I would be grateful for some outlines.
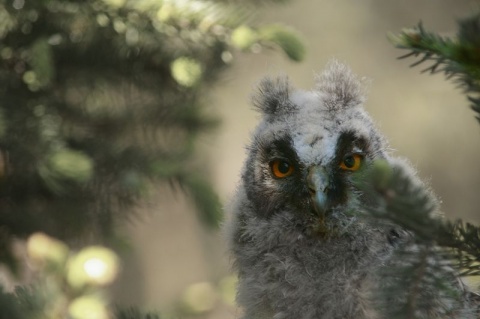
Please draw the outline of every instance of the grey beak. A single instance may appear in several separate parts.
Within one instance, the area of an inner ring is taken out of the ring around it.
[[[312,197],[312,201],[314,210],[319,216],[324,217],[327,206],[327,193],[329,186],[329,180],[328,175],[326,171],[323,167],[318,166],[314,166],[310,168],[307,179],[308,186]]]

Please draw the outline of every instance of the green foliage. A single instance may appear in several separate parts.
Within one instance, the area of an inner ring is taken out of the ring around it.
[[[3,291],[3,287],[0,286],[0,309],[3,309],[0,313],[0,319],[25,319],[23,312],[14,295],[7,293]]]
[[[437,201],[431,192],[421,183],[402,165],[389,166],[385,161],[378,161],[364,171],[355,183],[371,199],[372,205],[365,208],[363,214],[368,218],[390,222],[415,235],[406,242],[400,243],[390,262],[380,270],[380,277],[389,279],[381,282],[380,289],[375,292],[374,298],[383,314],[389,318],[428,318],[428,313],[433,309],[444,312],[445,316],[462,316],[473,311],[475,302],[480,301],[479,297],[461,292],[463,288],[455,276],[476,275],[480,274],[480,227],[458,221],[452,222],[437,215]],[[392,298],[398,301],[395,308],[390,305]]]
[[[431,192],[401,164],[391,166],[382,160],[365,169],[356,183],[370,199],[371,207],[365,208],[364,214],[368,218],[380,219],[399,226],[414,236],[400,243],[390,263],[381,268],[382,275],[389,279],[382,282],[374,297],[380,310],[389,318],[428,318],[432,309],[448,318],[476,317],[480,308],[480,296],[467,290],[457,278],[461,276],[480,276],[480,227],[460,220],[452,221],[445,219],[438,215],[437,201]],[[412,66],[428,62],[433,63],[423,71],[436,73],[444,72],[449,80],[453,78],[460,88],[466,93],[472,108],[480,118],[480,22],[479,13],[458,22],[459,29],[455,37],[444,37],[425,30],[421,23],[413,29],[406,29],[398,35],[389,37],[396,47],[411,51],[400,58],[415,56],[419,58]],[[391,307],[391,299],[398,300],[397,307]]]
[[[283,50],[286,55],[293,61],[299,62],[304,59],[306,52],[305,47],[298,34],[293,29],[280,25],[270,25],[257,28],[251,28],[242,24],[241,26],[232,31],[231,42],[233,46],[244,51],[254,49],[255,47],[268,46],[276,46]]]
[[[381,219],[392,221],[415,234],[418,241],[437,245],[448,249],[450,257],[466,259],[457,265],[462,268],[462,275],[472,274],[477,275],[480,270],[480,227],[458,220],[453,222],[437,214],[438,209],[436,200],[426,186],[412,179],[402,166],[391,167],[385,170],[383,161],[375,164],[362,175],[362,180],[358,182],[360,187],[376,200],[376,204],[368,208],[369,215]]]
[[[368,208],[368,214],[378,219],[389,220],[412,231],[425,241],[430,241],[435,240],[444,221],[436,215],[438,207],[436,200],[430,191],[421,183],[417,180],[412,179],[412,174],[400,165],[394,166],[393,167],[383,160],[379,160],[363,171],[357,182],[359,187],[371,198],[374,205]]]
[[[464,294],[460,292],[461,288],[453,270],[440,251],[436,250],[431,245],[417,245],[414,249],[408,250],[404,248],[397,249],[392,257],[393,263],[381,268],[380,276],[387,279],[380,284],[381,289],[375,292],[374,299],[385,318],[429,318],[429,313],[441,313],[444,318],[464,317],[459,314],[466,314],[470,311],[464,303]],[[388,301],[393,299],[398,302],[392,303]]]
[[[7,313],[9,319],[26,318],[48,319],[57,318],[88,319],[92,318],[105,319],[109,318],[107,306],[109,302],[102,287],[112,282],[118,272],[118,259],[114,252],[104,247],[92,246],[86,247],[78,252],[70,250],[64,243],[41,233],[37,233],[29,237],[27,244],[27,255],[31,271],[34,279],[29,286],[17,286],[14,292],[9,294],[0,293],[0,304],[1,308],[0,319]]]
[[[4,83],[0,95],[3,122],[7,123],[1,144],[2,150],[8,154],[8,172],[3,182],[10,187],[0,189],[0,197],[17,204],[1,208],[5,213],[0,221],[14,233],[42,230],[62,238],[75,237],[87,230],[108,238],[114,216],[127,215],[131,207],[145,190],[146,181],[162,178],[149,170],[152,162],[165,158],[187,161],[194,155],[194,138],[213,123],[198,111],[201,107],[200,92],[214,80],[217,73],[225,66],[220,54],[229,49],[226,42],[227,31],[220,35],[214,28],[228,28],[232,20],[219,4],[204,4],[202,11],[175,10],[175,3],[122,1],[49,1],[18,3],[19,9],[10,4],[1,4],[1,12],[9,22],[2,25],[0,82]],[[167,6],[176,12],[166,23],[158,19]],[[174,63],[191,60],[185,56],[199,56],[197,63]],[[204,68],[209,71],[200,79],[199,71]],[[219,12],[215,19],[210,19],[212,12]]]
[[[30,87],[30,89],[34,91],[50,85],[54,79],[55,75],[55,68],[53,58],[53,51],[51,47],[46,38],[38,38],[32,45],[29,51],[29,55],[28,60],[31,66],[31,73],[26,73],[31,75],[32,79],[25,81],[25,74],[24,76],[24,80]]]
[[[116,319],[160,319],[160,316],[150,313],[145,313],[136,308],[123,309],[119,308],[116,311],[115,315],[114,315]]]
[[[435,73],[444,72],[448,79],[453,78],[458,86],[466,93],[472,108],[477,114],[477,119],[479,119],[480,109],[480,56],[478,52],[480,51],[480,14],[478,13],[458,22],[458,31],[456,36],[451,38],[438,35],[438,34],[426,31],[421,23],[416,27],[412,29],[406,29],[398,35],[392,35],[390,38],[393,44],[399,48],[412,51],[400,58],[406,58],[412,56],[419,57],[418,61],[412,64],[413,67],[428,61],[433,63],[422,71],[426,72]]]
[[[217,198],[209,184],[198,176],[190,163],[195,154],[196,137],[216,126],[217,120],[203,111],[203,105],[207,103],[205,93],[232,59],[236,47],[232,32],[247,27],[246,21],[255,11],[254,4],[243,5],[243,1],[103,0],[16,1],[0,4],[0,151],[4,160],[0,183],[0,224],[13,235],[24,236],[41,230],[62,239],[76,238],[86,233],[105,240],[112,237],[114,223],[127,217],[134,211],[130,208],[149,191],[149,186],[160,181],[183,185],[198,208],[200,219],[210,226],[217,226],[221,217]],[[269,31],[269,41],[278,44],[294,61],[303,57],[303,47],[293,33],[275,27],[275,31]],[[263,46],[262,39],[256,45]]]
[[[16,308],[20,310],[19,312],[20,316],[16,318],[46,318],[46,314],[44,311],[51,297],[48,292],[42,289],[44,287],[36,287],[32,286],[28,287],[24,286],[18,286],[13,293],[8,296],[13,299],[14,297],[14,304]]]
[[[14,248],[11,244],[13,239],[12,237],[5,228],[0,228],[0,263],[6,265],[9,270],[14,274],[12,275],[18,275],[18,262],[14,252]],[[0,288],[1,290],[1,285]]]
[[[412,56],[420,56],[419,60],[411,66],[415,66],[427,61],[434,63],[425,70],[433,73],[444,72],[448,78],[453,78],[467,95],[475,112],[480,113],[480,54],[480,13],[476,13],[471,16],[458,21],[458,29],[456,37],[448,38],[425,30],[421,23],[415,28],[405,30],[397,36],[392,36],[391,41],[399,48],[412,51],[401,58]],[[480,230],[477,226],[459,221],[453,222],[430,218],[426,219],[426,214],[415,215],[414,213],[409,213],[410,226],[407,227],[423,238],[437,242],[440,246],[452,249],[458,265],[461,269],[461,275],[478,275],[480,258]],[[412,204],[412,207],[419,208],[421,204]],[[398,212],[395,218],[400,218]],[[404,225],[405,221],[399,221]],[[418,225],[415,230],[414,224]]]
[[[269,26],[263,27],[259,30],[260,38],[273,43],[279,46],[287,55],[290,59],[297,62],[303,60],[306,52],[305,48],[303,44],[299,39],[299,37],[296,32],[289,28],[279,25],[273,25]]]
[[[93,164],[91,159],[80,151],[62,149],[55,151],[47,157],[44,164],[39,166],[38,171],[44,182],[51,191],[59,194],[64,193],[69,191],[68,183],[72,183],[78,185],[85,185],[90,180],[93,175]]]
[[[259,39],[257,31],[247,26],[243,25],[241,25],[241,26],[232,31],[231,39],[232,45],[242,50],[246,50],[251,48],[253,45],[257,43]]]
[[[218,227],[222,219],[222,213],[218,197],[216,193],[208,181],[198,176],[192,174],[186,178],[183,182],[189,193],[192,198],[196,208],[201,212],[200,216],[201,220],[205,225],[209,226]]]
[[[172,62],[171,66],[171,70],[172,76],[180,85],[187,87],[191,87],[197,84],[201,79],[202,73],[202,66],[198,62],[193,59],[184,57],[180,57]]]
[[[6,293],[0,290],[0,306],[2,310],[0,313],[0,319],[16,319],[39,318],[51,319],[51,317],[45,317],[46,313],[44,312],[46,304],[48,300],[42,290],[34,287],[19,287],[12,293]],[[156,314],[143,312],[136,308],[130,308],[126,309],[116,308],[113,313],[112,317],[116,319],[160,319],[161,317]]]
[[[448,249],[448,256],[459,271],[461,276],[474,275],[480,275],[480,227],[459,220],[453,221],[443,218],[437,214],[438,209],[436,200],[431,192],[422,184],[412,179],[407,171],[400,166],[390,167],[383,160],[375,163],[359,178],[358,185],[371,197],[375,200],[375,204],[368,208],[368,215],[380,219],[392,221],[415,234],[418,241],[425,244],[434,245]]]

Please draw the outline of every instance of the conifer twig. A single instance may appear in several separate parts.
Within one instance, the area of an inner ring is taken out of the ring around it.
[[[398,58],[401,59],[408,58],[414,56],[418,60],[411,64],[411,68],[427,62],[433,63],[421,71],[433,74],[442,72],[446,75],[447,79],[451,79],[466,93],[472,109],[477,113],[477,119],[480,120],[480,14],[476,14],[468,18],[458,21],[459,31],[455,37],[445,37],[425,30],[421,22],[416,27],[403,30],[399,35],[391,35],[390,39],[397,48],[412,51]]]

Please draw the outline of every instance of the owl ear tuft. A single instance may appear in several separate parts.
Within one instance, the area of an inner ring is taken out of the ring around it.
[[[266,115],[275,115],[282,114],[294,111],[296,107],[290,100],[289,96],[291,89],[289,83],[288,77],[283,76],[273,79],[268,77],[261,80],[255,93],[252,97],[253,105],[261,112]]]
[[[321,92],[325,95],[323,99],[325,104],[328,108],[333,110],[352,107],[360,104],[365,101],[365,80],[360,80],[357,75],[354,74],[349,67],[336,60],[332,60],[327,65],[324,71],[316,77],[316,90]]]

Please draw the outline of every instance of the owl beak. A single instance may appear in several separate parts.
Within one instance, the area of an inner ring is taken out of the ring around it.
[[[327,193],[329,186],[329,180],[328,175],[326,171],[323,167],[318,166],[314,166],[310,168],[308,175],[307,181],[312,200],[314,212],[321,217],[325,217],[325,213],[327,208]]]

